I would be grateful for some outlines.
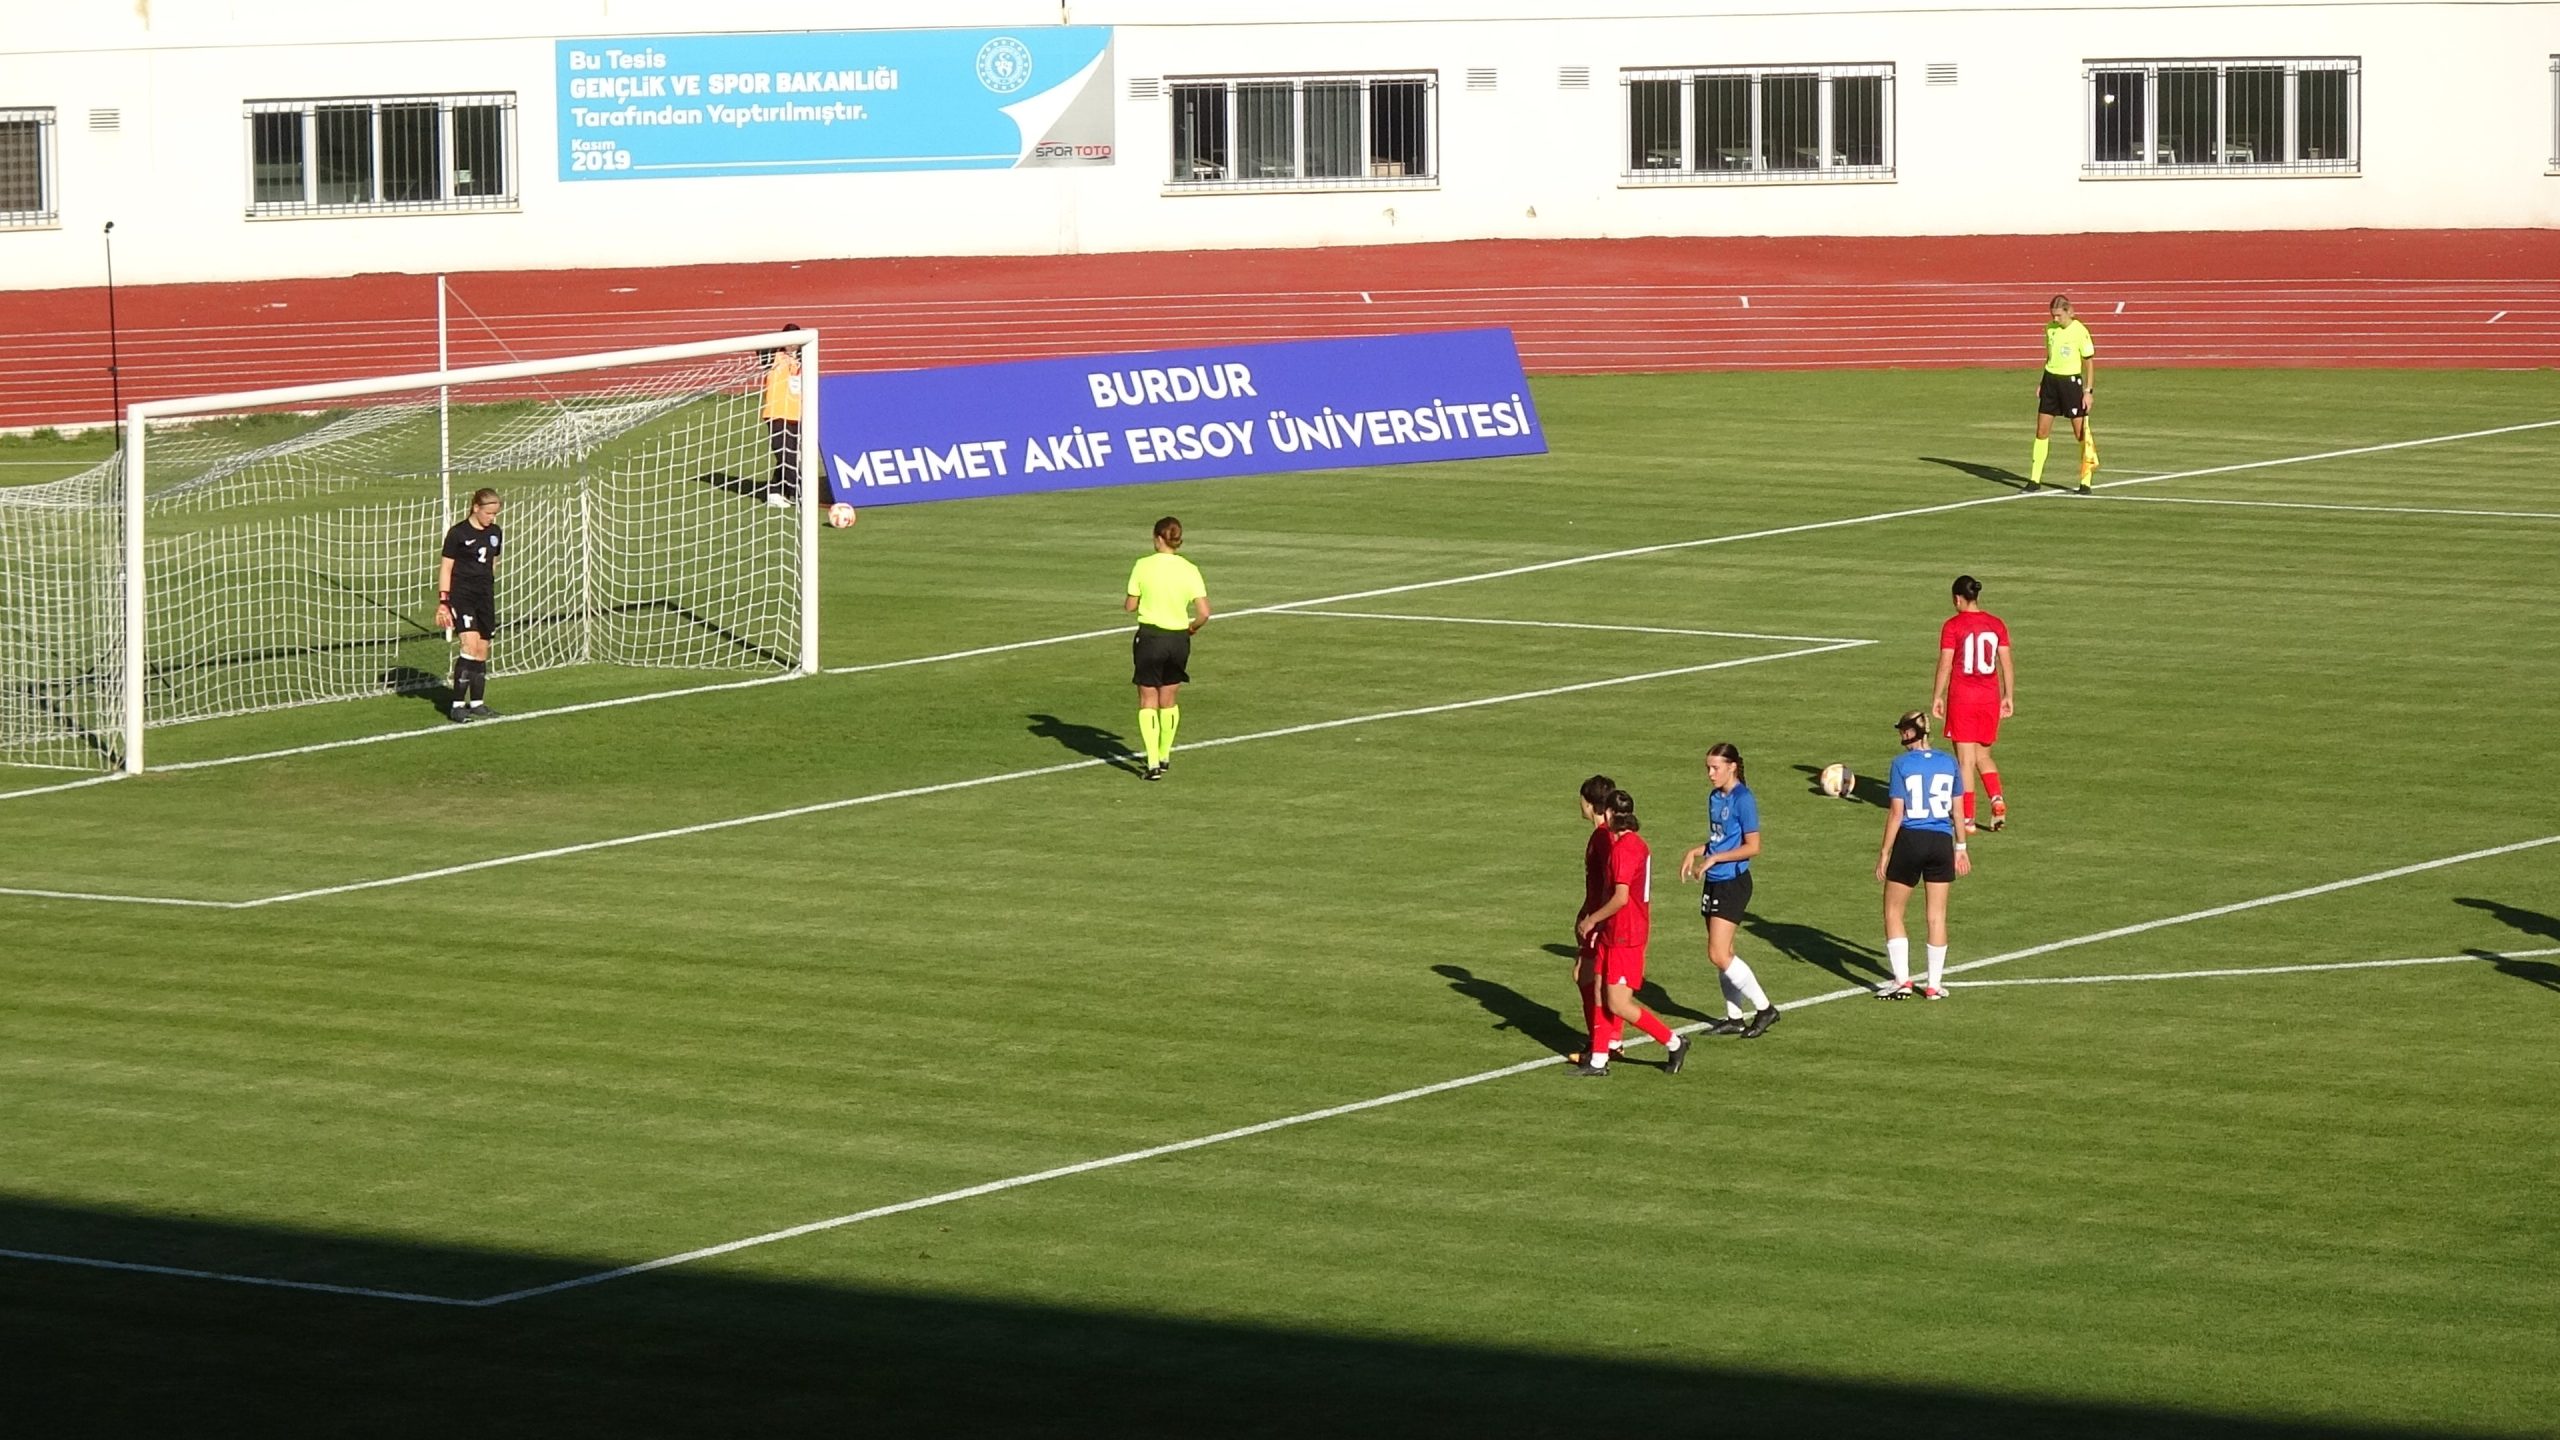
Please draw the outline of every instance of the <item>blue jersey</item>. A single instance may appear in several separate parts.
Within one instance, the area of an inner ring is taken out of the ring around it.
[[[1961,789],[1959,764],[1953,756],[1933,749],[1907,750],[1893,761],[1887,782],[1890,795],[1903,803],[1903,828],[1953,834],[1956,806]]]
[[[1711,854],[1739,847],[1745,836],[1760,829],[1756,800],[1746,785],[1738,784],[1729,792],[1709,790],[1707,848]],[[1748,872],[1751,861],[1744,859],[1717,863],[1707,869],[1704,878],[1711,883],[1730,880]]]

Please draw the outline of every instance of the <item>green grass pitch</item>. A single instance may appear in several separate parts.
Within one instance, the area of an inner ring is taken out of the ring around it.
[[[2111,372],[2101,497],[2004,497],[2027,452],[2026,382],[2008,372],[1542,380],[1550,456],[880,510],[825,540],[824,660],[853,667],[1098,629],[1114,636],[455,730],[412,697],[189,725],[153,736],[162,763],[416,729],[418,738],[0,801],[0,887],[230,902],[361,887],[239,909],[0,897],[0,1250],[0,1277],[0,1347],[26,1433],[1631,1434],[2221,1437],[2560,1434],[2560,844],[2381,874],[2560,835],[2548,758],[2560,693],[2560,427],[2368,448],[2560,420],[2549,373]],[[1735,742],[1762,799],[1766,848],[1743,950],[1783,1006],[1871,983],[1882,961],[1872,861],[1883,812],[1811,793],[1824,762],[1882,773],[1894,714],[1925,701],[1949,579],[1974,572],[2017,642],[2021,707],[1999,748],[2015,811],[1954,896],[1956,964],[2077,940],[1958,977],[2018,981],[2467,955],[2455,964],[1958,991],[1949,1003],[1805,1005],[1761,1041],[1708,1041],[1676,1079],[1640,1062],[1597,1085],[1538,1069],[497,1304],[468,1304],[775,1232],[1504,1070],[1569,1044],[1581,777],[1604,769],[1637,795],[1659,858],[1652,972],[1675,1024],[1718,1010],[1692,907],[1668,871],[1702,826],[1701,751]],[[1232,612],[1200,638],[1172,777],[1149,786],[1107,760],[1137,738],[1117,596],[1156,515],[1180,514],[1222,613],[1729,535],[1740,538],[1311,607],[1537,625]],[[631,676],[571,670],[498,686],[510,714],[632,692]],[[928,792],[720,829],[718,822],[913,790]],[[88,454],[21,440],[12,461]]]

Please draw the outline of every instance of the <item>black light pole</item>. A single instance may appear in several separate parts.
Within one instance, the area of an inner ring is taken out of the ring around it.
[[[110,362],[109,371],[113,409],[112,419],[120,434],[124,418],[120,392],[120,351],[116,313],[112,242],[114,222],[110,220],[104,226],[107,302],[110,340]]]

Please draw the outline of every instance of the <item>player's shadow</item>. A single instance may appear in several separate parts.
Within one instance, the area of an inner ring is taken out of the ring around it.
[[[390,694],[414,697],[430,705],[440,717],[446,714],[455,696],[447,679],[406,665],[387,669],[380,678],[381,687]]]
[[[1889,798],[1885,782],[1875,777],[1862,775],[1857,777],[1848,799],[1879,808],[1886,808]],[[1821,766],[1798,764],[1792,767],[1807,777],[1807,790],[1812,794],[1823,795],[1820,784]]]
[[[1981,463],[1934,456],[1918,457],[1923,462],[1951,468],[1976,479],[2015,490],[2030,489],[2028,478],[2006,468]]]
[[[724,471],[713,471],[694,477],[700,482],[736,495],[760,498],[766,491],[769,477],[761,476],[751,479],[734,475]]]
[[[1888,974],[1882,953],[1814,926],[1767,920],[1746,914],[1742,928],[1754,940],[1793,960],[1814,965],[1852,984],[1868,985]]]
[[[2494,918],[2532,937],[2560,944],[2560,917],[2475,897],[2456,899],[2457,904],[2487,912]],[[2465,952],[2490,960],[2498,971],[2560,993],[2560,966],[2544,959],[2508,956],[2482,947],[2473,947]]]
[[[1560,1012],[1494,980],[1481,977],[1461,966],[1439,963],[1430,969],[1447,980],[1452,991],[1478,1004],[1497,1021],[1493,1029],[1513,1031],[1562,1055],[1577,1049],[1586,1037]]]
[[[1635,999],[1658,1014],[1686,1020],[1708,1021],[1716,1017],[1699,1012],[1671,999],[1656,979],[1649,976],[1645,984],[1637,990]],[[1558,943],[1549,943],[1541,947],[1548,953],[1564,959],[1575,959],[1579,952],[1574,947]]]
[[[1102,760],[1113,767],[1131,773],[1140,773],[1143,768],[1138,759],[1131,754],[1127,742],[1115,732],[1091,725],[1065,720],[1052,714],[1035,713],[1028,715],[1028,733],[1038,738],[1053,740],[1076,754]]]

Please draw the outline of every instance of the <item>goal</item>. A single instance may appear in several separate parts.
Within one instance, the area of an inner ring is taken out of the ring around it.
[[[583,666],[808,674],[816,668],[816,331],[795,331],[556,359],[130,405],[118,456],[79,476],[0,492],[0,765],[141,771],[150,730],[225,716],[389,695],[442,693],[453,650],[434,613],[441,538],[479,487],[500,491],[505,544],[497,572],[501,625],[490,673],[503,676]],[[769,363],[781,352],[797,353],[805,399],[797,440],[798,504],[786,509],[764,503],[778,444],[762,414]]]

